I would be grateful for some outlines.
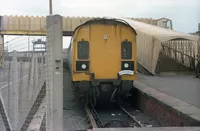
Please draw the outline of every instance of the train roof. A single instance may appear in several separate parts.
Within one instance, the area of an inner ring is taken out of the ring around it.
[[[97,17],[99,18],[94,18],[90,20],[89,20],[75,28],[74,31],[74,32],[81,27],[88,24],[96,23],[101,22],[105,22],[110,23],[108,22],[120,23],[128,26],[132,28],[135,34],[137,35],[137,33],[135,29],[130,25],[129,24],[129,23],[122,19],[114,18],[107,18],[105,17],[101,18]]]

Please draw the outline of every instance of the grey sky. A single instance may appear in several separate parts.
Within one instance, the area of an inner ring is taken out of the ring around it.
[[[53,12],[59,14],[66,16],[111,16],[134,17],[152,17],[154,18],[167,17],[173,20],[175,30],[187,33],[197,31],[197,24],[200,23],[200,0],[53,0]],[[3,5],[0,9],[0,15],[6,15],[4,14],[11,15],[9,14],[16,15],[48,15],[48,0],[4,0]]]
[[[173,20],[174,28],[175,30],[187,33],[194,32],[198,30],[198,23],[200,23],[200,0],[53,0],[53,14],[59,14],[65,16],[99,16],[99,17],[103,16],[124,17],[144,17],[155,18],[166,17]],[[49,6],[48,4],[49,0],[4,0],[3,5],[0,9],[0,15],[32,15],[37,16],[48,15],[48,10]],[[65,38],[64,43],[68,43],[63,46],[67,47],[69,41],[69,38]]]

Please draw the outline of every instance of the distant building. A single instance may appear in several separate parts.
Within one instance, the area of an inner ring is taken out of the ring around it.
[[[163,28],[170,29],[172,30],[173,28],[172,20],[171,20],[167,18],[161,18],[156,20],[156,25]]]
[[[191,35],[195,35],[200,36],[200,31],[197,31],[193,33],[190,33]]]
[[[44,51],[45,53],[46,49],[46,41],[41,41],[43,40],[39,39],[36,41],[32,41],[33,45],[33,51]]]

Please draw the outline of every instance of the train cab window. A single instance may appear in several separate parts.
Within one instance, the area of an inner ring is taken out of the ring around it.
[[[78,59],[89,59],[89,43],[86,41],[79,41],[78,44],[78,51],[77,49],[78,53]]]
[[[132,59],[132,43],[128,41],[123,41],[121,45],[121,58],[124,59]]]

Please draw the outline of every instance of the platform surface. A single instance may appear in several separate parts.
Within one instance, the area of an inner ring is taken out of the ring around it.
[[[200,127],[157,127],[153,128],[95,128],[90,131],[200,131]]]
[[[193,77],[195,76],[191,74],[183,75],[168,75],[154,76],[150,76],[139,73],[138,76],[137,81],[138,81],[145,84],[150,87],[158,90],[169,95],[179,99],[193,105],[197,107],[200,107],[200,79],[196,78]]]

